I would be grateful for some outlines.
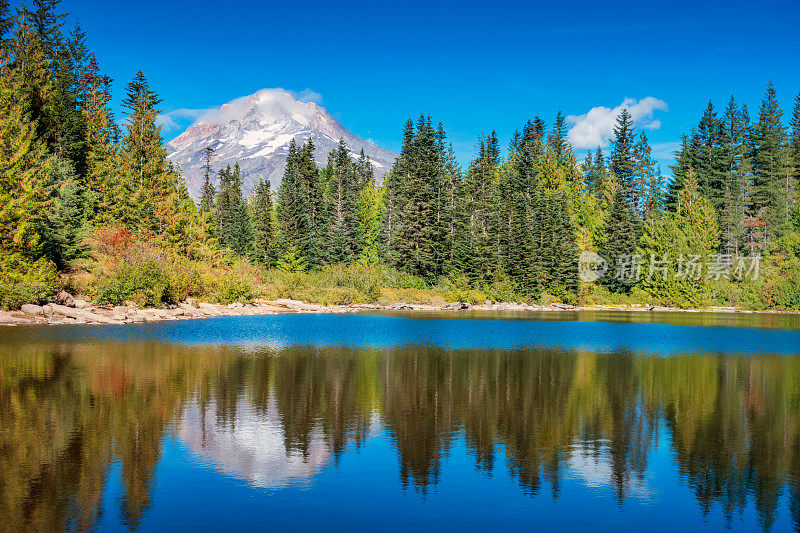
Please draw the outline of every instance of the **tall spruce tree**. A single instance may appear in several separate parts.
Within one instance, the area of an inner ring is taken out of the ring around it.
[[[792,118],[790,124],[791,131],[790,146],[790,163],[792,170],[792,184],[795,194],[793,199],[795,204],[797,204],[797,195],[796,197],[797,188],[800,184],[800,93],[799,91],[794,100]]]
[[[396,174],[398,199],[393,199],[400,208],[397,213],[399,221],[389,220],[396,225],[391,242],[391,254],[396,265],[414,274],[433,279],[440,274],[442,256],[435,236],[439,234],[437,223],[437,202],[438,194],[441,190],[442,168],[436,131],[429,116],[421,115],[415,129],[407,124],[404,136],[404,145],[393,170]]]
[[[246,203],[243,199],[241,173],[237,162],[231,170],[230,164],[220,174],[220,189],[217,196],[217,203],[216,207],[219,227],[219,239],[221,245],[230,249],[241,256],[249,256],[252,250],[253,234]]]
[[[789,199],[792,194],[787,155],[787,141],[786,128],[781,122],[782,112],[778,103],[773,85],[770,81],[762,102],[757,123],[753,126],[750,137],[753,171],[752,196],[752,209],[754,214],[766,221],[766,238],[771,239],[781,235],[789,228]]]
[[[162,143],[160,127],[155,123],[159,112],[156,106],[162,101],[152,89],[142,71],[138,71],[135,77],[126,87],[126,97],[121,104],[129,110],[127,131],[123,141],[123,154],[127,169],[127,179],[131,180],[133,191],[133,212],[128,217],[154,230],[156,206],[175,189],[177,178],[171,169],[166,157],[166,150]]]
[[[358,173],[345,142],[341,138],[333,159],[334,163],[334,173],[329,194],[331,205],[331,215],[328,230],[328,260],[333,263],[344,262],[353,262],[359,256],[363,243],[361,239],[359,224],[358,204],[361,190]]]
[[[749,189],[750,164],[747,145],[749,124],[746,107],[739,107],[732,95],[722,120],[722,143],[721,157],[724,168],[724,178],[722,194],[722,202],[719,213],[720,232],[722,236],[722,250],[729,254],[735,254],[743,248],[744,242],[744,222],[746,215],[746,201]]]
[[[600,254],[608,263],[609,270],[606,276],[601,279],[602,283],[614,292],[627,292],[632,286],[634,282],[633,276],[628,277],[625,268],[629,266],[633,267],[632,259],[637,247],[637,232],[634,220],[635,216],[630,206],[624,189],[621,184],[617,184],[605,227],[605,234],[600,246]],[[617,272],[617,267],[621,268]]]
[[[642,130],[633,149],[635,169],[634,187],[639,217],[642,221],[660,213],[663,207],[664,189],[664,181],[660,168],[652,156],[652,151],[646,135]]]
[[[610,161],[610,167],[619,183],[622,187],[631,206],[637,205],[638,201],[636,194],[634,179],[635,175],[635,163],[634,150],[635,136],[633,120],[628,110],[624,108],[618,116],[614,130],[613,148]]]
[[[681,137],[681,143],[680,147],[675,153],[676,164],[670,167],[673,175],[667,187],[666,200],[666,206],[670,212],[676,212],[679,201],[679,192],[683,189],[687,173],[692,169],[693,161],[693,148],[689,137],[684,133]]]
[[[253,257],[259,263],[269,268],[275,266],[277,259],[277,229],[274,217],[272,195],[269,180],[261,180],[253,190],[249,207],[251,225],[253,232]]]
[[[492,279],[498,268],[498,206],[499,198],[496,179],[499,169],[499,149],[496,135],[493,131],[489,136],[480,139],[477,157],[473,160],[468,169],[465,180],[466,207],[469,218],[470,263],[466,271],[468,276],[475,281]]]
[[[301,170],[301,154],[293,138],[289,146],[284,175],[278,190],[278,200],[277,211],[279,224],[280,246],[283,253],[291,250],[291,254],[301,262],[305,264],[309,255],[311,222],[308,198]]]
[[[213,171],[211,167],[211,163],[214,151],[214,148],[209,146],[203,149],[204,173],[204,178],[201,193],[200,203],[201,215],[210,212],[213,208],[216,195],[216,191],[211,179],[211,175]]]

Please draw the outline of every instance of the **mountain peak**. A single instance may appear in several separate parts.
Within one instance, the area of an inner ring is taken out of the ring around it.
[[[387,172],[393,163],[396,155],[352,134],[330,115],[326,109],[313,102],[303,101],[284,89],[261,89],[253,94],[241,97],[208,111],[192,126],[167,144],[170,159],[181,167],[192,197],[199,197],[203,176],[203,152],[206,147],[214,147],[215,155],[212,165],[215,170],[238,162],[241,168],[245,195],[262,179],[268,179],[275,190],[279,184],[284,170],[289,144],[293,138],[299,144],[312,139],[316,147],[315,158],[319,165],[326,164],[328,152],[335,149],[340,139],[344,139],[355,158],[362,148],[370,158],[378,178]]]

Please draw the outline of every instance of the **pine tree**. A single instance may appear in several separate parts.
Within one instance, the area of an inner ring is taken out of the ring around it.
[[[786,129],[781,121],[782,115],[772,83],[769,83],[761,105],[758,122],[753,126],[750,139],[753,171],[752,196],[752,210],[755,215],[765,220],[767,240],[783,234],[789,228],[789,199],[792,195],[791,184],[787,162],[787,142]]]
[[[684,134],[681,138],[681,146],[675,154],[676,164],[671,167],[673,176],[668,185],[666,200],[666,204],[669,211],[673,212],[677,210],[679,193],[683,189],[686,176],[692,168],[694,157],[691,143],[689,137]]]
[[[239,166],[237,162],[232,170],[230,166],[220,173],[220,189],[218,193],[216,207],[219,224],[219,237],[221,245],[230,249],[241,256],[248,257],[252,249],[253,233],[247,209],[247,205],[242,196],[242,182]]]
[[[499,160],[500,156],[497,143],[497,137],[493,131],[488,137],[479,139],[478,155],[470,164],[465,180],[466,206],[469,217],[470,253],[471,263],[467,270],[467,275],[475,281],[491,280],[497,270],[499,261],[498,252],[499,233],[497,216],[499,201],[496,179],[499,169]]]
[[[395,174],[393,206],[388,223],[394,225],[390,238],[390,255],[397,266],[411,273],[432,279],[440,274],[443,257],[440,246],[435,237],[441,232],[437,219],[438,197],[441,190],[442,162],[437,135],[430,118],[423,115],[419,118],[416,129],[407,123],[404,135],[404,145],[393,170]]]
[[[132,196],[134,212],[128,216],[148,228],[155,230],[155,207],[174,190],[177,177],[170,169],[166,156],[166,151],[162,143],[160,127],[155,124],[158,113],[157,106],[161,101],[154,91],[150,89],[149,83],[140,70],[132,81],[128,83],[123,106],[129,109],[127,132],[123,141],[125,166],[135,189]]]
[[[9,0],[0,0],[0,57],[5,57],[5,55],[8,51],[10,46],[13,24],[14,20],[11,13]]]
[[[635,173],[634,147],[635,137],[633,121],[628,109],[623,109],[618,116],[614,130],[613,150],[611,156],[610,167],[622,187],[631,206],[637,205],[638,201],[636,195],[634,179]]]
[[[211,172],[212,174],[211,161],[215,149],[209,146],[203,150],[204,168],[204,179],[201,191],[201,196],[200,205],[202,214],[209,212],[213,209],[216,191],[211,180]]]
[[[100,73],[98,64],[94,56],[90,56],[82,81],[81,110],[84,117],[86,153],[84,183],[89,219],[98,225],[102,225],[123,220],[125,212],[131,211],[132,191],[129,187],[130,182],[126,174],[119,172],[121,164],[118,152],[111,142],[112,131],[111,116],[108,106],[110,97],[104,78]]]
[[[790,164],[793,171],[791,184],[795,193],[800,181],[800,91],[795,98],[793,109],[792,118],[790,124],[791,131],[790,150]],[[792,198],[795,204],[797,203],[797,196]]]
[[[713,203],[717,208],[721,207],[723,200],[724,180],[725,170],[722,151],[723,123],[718,118],[712,102],[709,101],[693,137],[693,148],[692,153],[693,157],[692,168],[696,175],[701,193]]]
[[[293,250],[296,257],[305,264],[306,258],[309,254],[311,222],[309,204],[300,167],[300,159],[301,155],[293,138],[289,146],[284,175],[278,191],[278,202],[277,209],[279,225],[281,249],[285,251]]]
[[[744,220],[746,216],[746,199],[748,195],[749,187],[750,162],[747,154],[748,150],[747,144],[749,124],[746,107],[740,108],[731,95],[722,121],[723,127],[721,158],[724,165],[724,179],[722,195],[722,203],[719,213],[720,231],[723,238],[722,249],[729,254],[739,253],[744,244]]]
[[[608,273],[601,282],[614,292],[627,292],[633,284],[633,280],[628,278],[622,270],[619,277],[615,271],[618,266],[632,265],[633,256],[637,246],[637,233],[634,221],[635,216],[632,211],[622,184],[617,184],[605,228],[605,236],[601,244],[600,254],[608,263],[609,269]]]
[[[253,231],[253,255],[256,261],[269,268],[275,266],[277,258],[277,229],[274,216],[271,190],[269,180],[261,180],[254,188],[249,206],[251,224]]]
[[[328,258],[331,263],[346,262],[353,262],[359,256],[362,245],[359,228],[358,203],[360,194],[359,177],[350,156],[350,152],[342,138],[334,157],[334,175],[329,196],[331,200],[331,217],[328,229]]]
[[[558,166],[563,166],[567,163],[565,159],[567,152],[571,148],[567,140],[567,129],[566,119],[562,112],[558,111],[551,131],[548,137],[548,144],[553,150],[556,160]]]
[[[645,133],[641,132],[633,150],[635,168],[634,187],[638,204],[639,219],[645,220],[649,217],[660,213],[663,207],[664,185],[664,180],[661,174],[661,170],[652,156],[652,151]]]
[[[54,282],[54,270],[43,256],[41,227],[52,206],[53,188],[50,173],[52,168],[43,144],[36,134],[36,123],[31,118],[27,100],[22,97],[24,80],[17,69],[13,69],[4,63],[0,65],[0,307],[16,306],[26,302],[13,300],[13,286],[21,281],[35,282],[41,286],[40,296],[45,297]]]

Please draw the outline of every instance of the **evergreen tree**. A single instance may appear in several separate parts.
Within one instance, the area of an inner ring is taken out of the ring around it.
[[[342,138],[334,157],[334,175],[329,196],[331,200],[331,217],[328,229],[328,260],[333,263],[344,262],[352,262],[359,256],[362,245],[359,224],[358,206],[360,191],[359,176],[350,156],[350,152]]]
[[[203,150],[204,168],[204,179],[201,191],[201,196],[200,205],[202,214],[209,212],[213,209],[216,192],[215,188],[211,180],[211,172],[212,174],[211,162],[215,148],[207,147]]]
[[[637,233],[634,221],[635,216],[632,211],[622,184],[617,184],[605,228],[605,236],[601,244],[600,254],[608,263],[609,270],[607,275],[602,278],[602,283],[614,292],[627,292],[634,283],[633,276],[629,277],[627,273],[633,273],[633,258],[637,245]]]
[[[404,145],[393,170],[396,175],[396,181],[392,185],[397,188],[393,192],[396,197],[391,199],[395,204],[387,222],[396,226],[390,235],[391,256],[396,265],[411,273],[429,278],[434,278],[441,273],[443,254],[435,236],[442,234],[438,219],[439,195],[442,190],[442,158],[436,132],[429,117],[421,116],[418,121],[416,131],[407,123],[404,135]],[[397,221],[390,218],[397,214]]]
[[[790,165],[793,170],[792,177],[792,183],[793,189],[796,193],[796,189],[800,183],[800,91],[795,98],[793,109],[792,118],[790,124],[791,131],[790,148]],[[795,196],[793,199],[796,204],[797,200]]]
[[[217,201],[217,213],[219,224],[219,232],[220,244],[232,250],[240,256],[249,256],[252,249],[253,233],[247,208],[242,193],[242,182],[239,166],[237,162],[232,170],[229,165],[220,175],[220,188]]]
[[[261,180],[254,188],[249,206],[251,224],[253,231],[253,255],[256,261],[269,268],[275,266],[277,258],[277,229],[274,217],[272,197],[269,180]]]
[[[748,148],[747,144],[749,124],[746,107],[740,108],[732,95],[726,108],[722,123],[723,127],[721,157],[724,168],[724,179],[722,195],[722,204],[719,210],[720,233],[723,237],[722,248],[728,254],[738,253],[744,245],[744,220],[746,216],[746,199],[748,195],[749,187],[750,162],[748,156]]]
[[[693,137],[693,157],[692,168],[695,173],[701,193],[715,204],[717,208],[721,207],[723,200],[724,179],[725,171],[722,149],[723,123],[718,118],[712,102],[709,101]]]
[[[469,215],[470,263],[465,271],[472,280],[491,280],[498,268],[498,233],[497,222],[498,193],[496,179],[499,169],[499,154],[497,138],[494,132],[487,137],[480,139],[478,154],[467,171],[465,183],[466,201],[466,208]]]
[[[177,177],[171,170],[166,157],[166,152],[161,139],[160,127],[155,124],[159,112],[156,107],[161,101],[154,91],[150,89],[149,83],[140,70],[126,88],[126,95],[122,105],[129,109],[127,132],[123,141],[124,150],[123,154],[127,172],[132,183],[134,212],[128,216],[149,228],[154,229],[156,206],[174,190]]]
[[[677,210],[679,194],[684,187],[686,175],[692,169],[694,157],[692,144],[688,136],[684,134],[681,137],[681,146],[675,153],[676,164],[671,167],[673,176],[668,185],[666,199],[666,205],[669,211],[673,212]]]
[[[287,252],[291,249],[298,260],[304,263],[309,254],[311,221],[308,200],[300,167],[300,159],[301,155],[293,138],[289,146],[285,170],[278,192],[278,203],[277,208],[280,236],[281,249]]]
[[[566,164],[565,158],[567,154],[567,151],[571,149],[567,140],[567,132],[568,130],[565,117],[561,111],[558,111],[551,131],[548,137],[548,145],[552,148],[558,165],[562,166]]]
[[[50,173],[52,168],[43,144],[36,135],[36,123],[31,118],[27,100],[22,97],[24,80],[19,74],[19,70],[10,68],[7,64],[0,64],[0,150],[0,307],[15,306],[25,302],[14,301],[8,294],[13,293],[13,286],[24,280],[39,283],[41,297],[46,296],[54,281],[54,270],[43,256],[41,228],[52,205],[53,189]]]
[[[633,150],[635,169],[634,187],[636,194],[639,217],[642,220],[661,212],[663,207],[664,187],[664,180],[661,174],[661,170],[652,156],[652,150],[649,144],[645,133],[641,132]]]
[[[8,51],[10,46],[13,24],[14,19],[11,13],[9,0],[0,0],[0,57],[4,57]]]
[[[752,210],[755,215],[766,220],[766,235],[768,239],[782,235],[789,227],[789,199],[792,195],[791,184],[787,162],[787,140],[786,129],[781,121],[782,115],[772,83],[769,83],[761,105],[758,122],[753,126],[750,138],[753,170],[752,197]]]
[[[631,116],[627,109],[623,109],[618,116],[614,130],[613,148],[610,163],[610,167],[619,183],[622,187],[631,206],[637,205],[638,201],[636,194],[634,179],[635,173],[635,166],[634,149],[635,137],[633,121]]]

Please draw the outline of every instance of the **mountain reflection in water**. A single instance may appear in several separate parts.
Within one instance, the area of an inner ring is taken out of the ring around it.
[[[452,449],[463,448],[471,459],[471,469],[493,477],[509,477],[530,498],[567,499],[577,510],[592,493],[610,493],[622,508],[633,499],[658,504],[663,496],[653,484],[666,475],[676,477],[669,490],[692,495],[692,513],[721,513],[721,522],[731,524],[750,507],[760,528],[770,529],[779,515],[786,515],[796,531],[800,524],[800,358],[788,356],[738,356],[719,354],[655,357],[620,351],[605,353],[569,350],[470,350],[415,346],[398,348],[300,347],[243,350],[224,346],[183,346],[151,342],[18,343],[0,343],[0,517],[22,530],[89,529],[108,521],[109,508],[117,505],[121,523],[133,529],[141,525],[152,509],[166,442],[170,434],[206,468],[274,494],[296,485],[311,487],[323,472],[336,470],[343,457],[370,447],[372,439],[384,439],[391,446],[392,480],[375,473],[360,480],[366,492],[376,487],[425,499],[439,490]],[[121,500],[108,500],[108,483],[118,475]],[[658,464],[650,464],[656,449],[669,450]],[[564,485],[577,480],[581,489],[563,490]]]

